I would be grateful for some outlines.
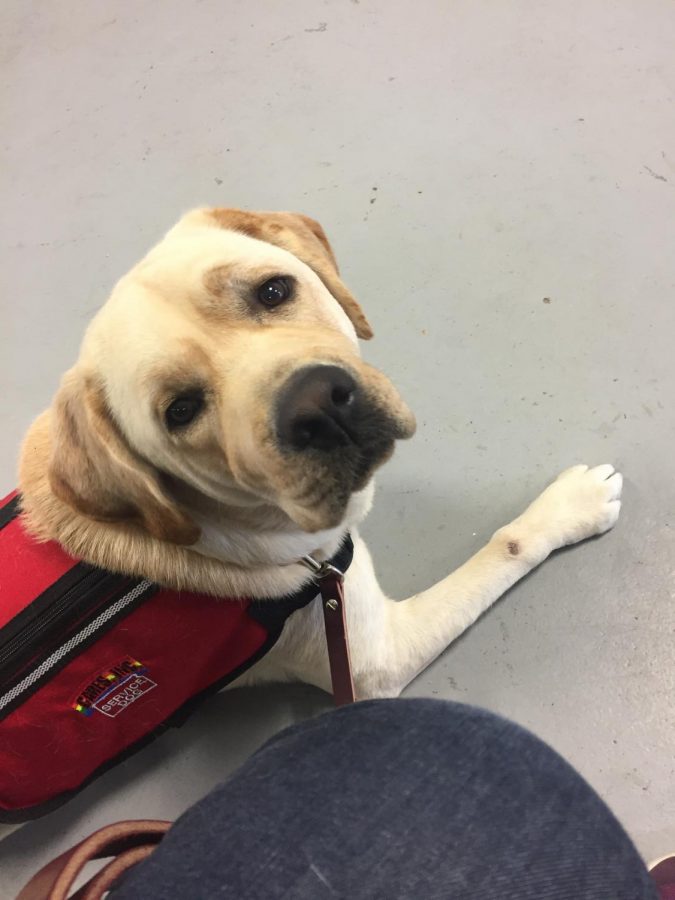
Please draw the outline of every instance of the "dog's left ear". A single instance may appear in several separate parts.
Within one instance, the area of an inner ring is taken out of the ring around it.
[[[61,500],[79,513],[92,519],[105,522],[136,522],[157,539],[181,545],[193,544],[199,539],[200,529],[166,492],[158,472],[134,452],[109,409],[102,386],[75,367],[64,378],[51,410],[51,455],[48,472],[51,490]]]
[[[359,338],[370,339],[373,335],[372,329],[360,305],[340,278],[336,259],[321,224],[311,218],[297,213],[250,212],[234,209],[218,208],[210,211],[210,215],[221,227],[241,232],[280,247],[292,253],[314,271],[341,306],[351,321]]]

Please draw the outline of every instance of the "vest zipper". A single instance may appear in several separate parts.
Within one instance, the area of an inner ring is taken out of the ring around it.
[[[98,590],[103,583],[109,588],[108,581],[112,581],[113,592],[107,590],[103,602],[97,592],[99,602],[86,617],[80,615],[70,622],[69,631],[59,632],[59,643],[50,649],[40,648],[42,652],[39,663],[35,658],[37,650],[23,660],[23,669],[12,671],[12,687],[4,686],[0,692],[0,719],[14,708],[27,691],[33,690],[46,679],[54,668],[66,662],[79,647],[95,638],[99,633],[107,629],[126,610],[157,591],[158,586],[146,580],[127,582],[125,587],[120,590],[120,577],[109,573],[97,571],[87,574],[87,591],[82,592],[82,580],[71,591],[77,594],[76,601],[71,597],[71,606],[76,608],[85,600],[94,585]],[[26,630],[30,635],[21,632],[11,641],[14,657],[9,657],[10,641],[6,646],[4,662],[16,660],[16,656],[28,641],[34,640],[35,633],[33,628]],[[66,605],[59,603],[58,615],[51,616],[52,625],[59,624]],[[69,599],[65,594],[63,600]]]
[[[123,580],[121,576],[95,569],[88,572],[73,586],[57,599],[48,608],[37,614],[35,619],[27,624],[0,648],[0,676],[14,676],[16,667],[26,655],[30,657],[39,652],[46,638],[53,636],[66,640],[68,633],[59,634],[60,626],[67,624],[72,625],[88,613],[94,614],[100,607],[102,597],[107,602],[111,591],[118,587]],[[99,601],[90,605],[90,600]]]

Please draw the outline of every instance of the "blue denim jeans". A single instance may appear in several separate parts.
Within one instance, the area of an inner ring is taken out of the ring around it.
[[[406,699],[364,702],[329,713],[286,730],[264,745],[242,768],[179,818],[153,855],[130,872],[111,896],[114,900],[212,900],[217,897],[238,900],[322,900],[326,898],[401,900],[652,900],[657,896],[637,851],[609,809],[579,775],[547,745],[512,723],[476,708],[441,701]]]

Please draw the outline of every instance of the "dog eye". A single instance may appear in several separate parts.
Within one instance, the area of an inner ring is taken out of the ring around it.
[[[282,277],[276,277],[267,281],[257,288],[257,297],[260,303],[269,308],[273,308],[278,306],[290,298],[292,294],[292,284],[290,279]]]
[[[165,412],[165,420],[168,428],[171,430],[186,426],[194,419],[204,406],[204,400],[202,396],[194,395],[175,398]]]

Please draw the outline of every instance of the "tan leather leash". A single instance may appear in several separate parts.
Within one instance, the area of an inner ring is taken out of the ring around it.
[[[100,829],[41,869],[20,892],[16,900],[75,900],[100,900],[124,872],[150,855],[173,823],[160,820],[131,820],[116,823]],[[72,895],[69,893],[75,881],[89,861],[113,857],[95,876]]]

